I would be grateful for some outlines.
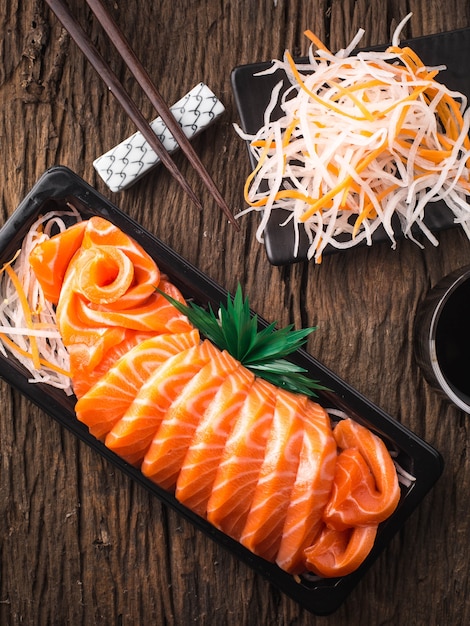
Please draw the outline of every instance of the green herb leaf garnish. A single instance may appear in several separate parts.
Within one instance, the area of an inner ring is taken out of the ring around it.
[[[192,302],[183,304],[161,291],[156,289],[170,302],[208,339],[220,349],[228,352],[256,375],[280,387],[296,393],[312,396],[316,396],[315,390],[323,390],[328,389],[306,375],[307,370],[287,360],[287,356],[305,344],[307,336],[317,328],[313,327],[294,331],[292,324],[277,330],[275,322],[260,330],[257,315],[251,314],[248,298],[243,298],[241,287],[238,285],[234,298],[228,295],[226,306],[221,303],[217,316],[209,303],[207,310]]]

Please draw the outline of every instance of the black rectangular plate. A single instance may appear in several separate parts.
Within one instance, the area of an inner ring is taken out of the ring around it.
[[[470,27],[454,31],[417,38],[402,42],[403,46],[408,45],[418,54],[426,65],[445,65],[447,69],[439,73],[437,78],[451,89],[462,92],[470,99],[470,75],[465,60],[470,58]],[[262,62],[237,67],[232,72],[231,79],[235,100],[239,114],[241,127],[246,133],[255,134],[262,127],[264,112],[269,102],[273,87],[282,79],[288,85],[284,72],[280,70],[273,74],[262,76],[254,76],[258,72],[271,67],[271,62]],[[301,235],[298,255],[294,256],[294,229],[291,223],[281,226],[289,213],[281,208],[272,211],[264,234],[266,251],[269,262],[274,265],[286,265],[292,263],[305,261],[307,257],[308,242],[304,230],[299,231]],[[433,204],[433,211],[427,214],[424,222],[433,233],[455,226],[454,216],[442,200]],[[372,238],[375,243],[390,241],[383,229],[377,229]],[[396,239],[402,238],[400,226],[396,220]],[[325,249],[324,255],[338,251],[330,246]],[[256,164],[251,152],[249,157],[253,169]],[[375,49],[385,49],[385,45]],[[366,245],[365,241],[357,245]]]
[[[380,526],[375,546],[364,564],[354,573],[341,578],[299,582],[276,566],[256,556],[179,503],[173,496],[145,478],[140,471],[129,465],[89,434],[87,427],[76,419],[74,411],[75,399],[48,385],[28,383],[28,374],[14,358],[0,355],[0,376],[43,410],[165,503],[178,511],[208,535],[228,549],[305,608],[315,614],[329,614],[337,609],[398,530],[439,478],[444,465],[439,453],[348,385],[305,351],[299,350],[292,359],[307,370],[311,376],[322,381],[333,392],[321,392],[319,401],[325,408],[334,407],[344,411],[382,437],[388,445],[398,451],[398,463],[417,478],[412,487],[403,489],[399,505],[395,513]],[[58,166],[50,169],[43,175],[0,231],[0,264],[8,261],[21,246],[23,238],[36,218],[47,211],[65,209],[67,201],[71,201],[79,210],[85,220],[96,214],[108,219],[136,240],[155,259],[161,270],[169,276],[187,298],[216,307],[227,298],[227,292],[157,239],[67,168]],[[263,327],[267,321],[260,320]]]

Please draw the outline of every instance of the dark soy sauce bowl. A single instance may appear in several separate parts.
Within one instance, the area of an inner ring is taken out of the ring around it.
[[[416,359],[428,383],[460,409],[470,414],[470,264],[445,276],[430,290],[418,308],[415,322],[414,345]]]

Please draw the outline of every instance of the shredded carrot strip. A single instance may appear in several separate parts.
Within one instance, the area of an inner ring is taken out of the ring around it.
[[[310,30],[308,29],[304,31],[305,36],[307,36],[317,47],[319,49],[331,54],[331,53],[324,43]]]
[[[400,105],[407,103],[411,101],[415,101],[418,97],[420,95],[426,90],[426,86],[421,86],[413,91],[413,92],[401,100],[392,104],[392,105],[380,113],[380,117],[385,117],[393,111],[400,107]]]
[[[370,198],[366,204],[365,202],[364,208],[357,218],[354,224],[354,228],[352,234],[353,238],[356,236],[362,223],[365,219],[369,219],[376,216],[376,210]],[[377,194],[375,199],[380,203],[386,196],[392,193],[396,190],[397,186],[395,185],[382,190],[379,194]]]
[[[349,89],[342,86],[341,83],[335,83],[335,87],[342,96],[349,97],[362,113],[364,118],[372,121],[375,117],[359,98],[354,95],[354,90]],[[338,98],[333,98],[336,100]]]
[[[276,200],[285,199],[287,198],[299,200],[312,204],[316,203],[318,201],[323,200],[323,197],[316,200],[302,193],[295,189],[286,189],[284,190],[280,190],[276,195]],[[254,207],[259,207],[264,206],[268,203],[268,198],[262,198],[255,202],[247,201]],[[325,199],[327,202],[328,198]]]
[[[28,300],[22,286],[21,282],[13,269],[12,269],[11,264],[6,264],[4,268],[14,285],[19,297],[28,329],[32,330],[34,327],[32,316],[32,312],[29,306]],[[35,368],[40,369],[40,360],[39,351],[36,338],[34,335],[30,335],[29,338],[31,346],[31,357]]]
[[[419,156],[426,160],[437,164],[441,163],[444,159],[448,158],[452,155],[450,150],[446,150],[428,149],[422,148],[419,152]],[[408,141],[401,139],[396,139],[396,143],[404,149],[406,150],[409,149],[410,145]]]
[[[0,337],[4,343],[8,345],[12,351],[32,360],[34,361],[33,354],[24,350],[14,342],[4,333],[0,333]],[[41,357],[40,356],[39,361],[40,366],[43,366],[64,376],[70,377],[70,372],[65,370],[61,368],[55,364]]]
[[[244,188],[244,192],[245,198],[249,198],[249,188],[251,183],[260,169],[261,169],[264,162],[267,156],[271,142],[267,142],[263,149],[261,153],[257,164],[255,168],[252,172],[248,177],[245,183]]]

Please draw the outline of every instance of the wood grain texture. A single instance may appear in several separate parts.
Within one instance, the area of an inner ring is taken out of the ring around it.
[[[442,452],[446,465],[443,477],[340,610],[327,620],[309,614],[134,483],[5,384],[1,383],[0,435],[0,623],[13,626],[123,624],[311,625],[470,624],[468,569],[470,463],[467,453],[469,417],[444,403],[424,382],[412,353],[414,313],[425,292],[444,274],[470,261],[470,243],[459,229],[441,234],[439,247],[421,250],[410,242],[399,243],[395,252],[386,245],[330,256],[318,267],[306,263],[284,268],[271,267],[255,237],[257,218],[250,215],[241,221],[242,232],[237,234],[207,196],[182,154],[175,160],[204,200],[204,212],[197,212],[164,169],[157,169],[124,194],[111,194],[93,170],[92,161],[135,130],[42,0],[25,0],[20,3],[1,3],[0,138],[4,161],[1,184],[1,223],[9,216],[45,169],[57,163],[70,167],[174,249],[230,291],[241,281],[254,309],[267,319],[300,326],[319,325],[309,342],[309,350],[353,386]],[[193,142],[235,212],[243,207],[242,181],[249,171],[246,149],[231,127],[238,120],[230,84],[230,70],[237,65],[278,57],[286,48],[299,55],[307,51],[303,30],[311,28],[334,49],[346,45],[360,26],[366,29],[364,45],[386,43],[396,25],[410,10],[414,14],[404,33],[411,37],[470,26],[470,9],[467,0],[385,0],[248,0],[125,2],[105,1],[149,70],[167,102],[173,103],[200,81],[207,82],[228,109],[221,121]],[[150,120],[154,114],[91,16],[85,3],[73,0],[69,3]]]

